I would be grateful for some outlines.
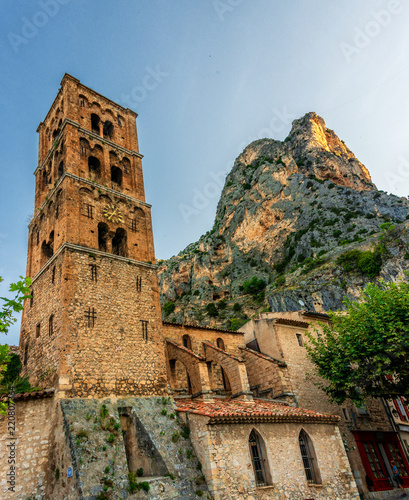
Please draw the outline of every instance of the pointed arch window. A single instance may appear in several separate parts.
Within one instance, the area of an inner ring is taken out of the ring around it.
[[[318,469],[316,456],[313,444],[308,434],[302,429],[299,435],[299,442],[300,450],[307,481],[310,484],[321,484],[321,477]]]
[[[254,429],[253,429],[249,437],[249,442],[250,454],[255,478],[256,486],[259,487],[268,485],[272,484],[272,480],[268,465],[265,445],[263,440],[259,433]]]

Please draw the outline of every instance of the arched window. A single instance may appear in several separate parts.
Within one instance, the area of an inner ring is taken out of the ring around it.
[[[122,184],[122,171],[119,167],[115,166],[112,166],[111,169],[111,181],[116,184],[120,187]]]
[[[127,255],[127,235],[125,230],[119,227],[116,231],[114,238],[112,240],[112,253],[117,255],[120,256],[126,257]]]
[[[63,175],[64,171],[64,168],[63,161],[61,161],[58,167],[58,178],[59,178]]]
[[[100,162],[97,158],[93,156],[89,156],[88,159],[88,166],[89,174],[91,179],[94,180],[99,178],[101,174],[101,169]]]
[[[42,251],[43,257],[42,262],[46,263],[45,262],[52,257],[53,253],[53,251],[52,244],[48,243],[44,240],[42,244]]]
[[[114,128],[112,122],[106,120],[103,126],[103,136],[109,139],[111,139],[113,134],[113,130]]]
[[[107,246],[107,243],[109,230],[108,226],[106,223],[100,222],[98,225],[98,246],[100,251],[108,252]]]
[[[183,346],[190,350],[192,350],[192,348],[191,339],[189,335],[183,335],[182,342],[183,340]]]
[[[217,341],[217,347],[220,349],[225,350],[224,341],[220,338],[218,338]]]
[[[100,135],[100,127],[99,122],[100,124],[100,120],[99,116],[93,113],[91,115],[91,127],[92,131]]]
[[[45,168],[42,172],[42,187],[43,189],[47,186],[48,182],[47,171],[46,173]]]
[[[311,440],[308,434],[302,429],[299,435],[299,444],[304,468],[308,484],[321,484],[321,478],[318,467],[314,448]]]
[[[249,438],[249,442],[250,454],[252,462],[256,485],[258,487],[267,485],[272,484],[272,480],[270,471],[268,466],[266,450],[263,439],[257,431],[254,428],[251,433]]]

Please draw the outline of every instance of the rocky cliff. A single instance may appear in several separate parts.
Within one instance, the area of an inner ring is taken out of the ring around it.
[[[159,276],[165,320],[237,328],[249,317],[262,310],[280,311],[306,309],[319,312],[342,307],[344,295],[352,299],[367,282],[382,277],[388,280],[403,276],[409,265],[408,200],[378,190],[371,180],[369,172],[332,130],[326,128],[324,120],[313,112],[294,122],[290,133],[284,142],[268,139],[254,141],[239,155],[226,179],[217,210],[214,226],[210,231],[169,260],[159,262]]]

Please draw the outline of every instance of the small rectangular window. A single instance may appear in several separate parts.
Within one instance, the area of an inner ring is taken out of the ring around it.
[[[49,336],[51,337],[53,335],[54,331],[54,315],[51,315],[49,319]]]
[[[137,222],[134,218],[133,220],[131,220],[130,228],[132,232],[137,232]]]
[[[36,338],[39,338],[41,331],[41,325],[39,322],[36,326]]]
[[[94,327],[96,318],[96,312],[94,308],[92,307],[93,308],[88,307],[88,308],[85,312],[85,318],[87,322],[87,326],[91,328]]]
[[[55,281],[55,279],[56,270],[55,266],[52,269],[52,275],[51,279],[53,285]]]
[[[296,335],[299,346],[303,347],[304,343],[303,345],[303,339],[302,334],[297,333]]]
[[[136,279],[136,289],[139,293],[141,290],[142,280],[141,276],[137,276]]]
[[[85,146],[81,146],[81,155],[86,157],[87,155],[87,148]]]
[[[145,342],[149,341],[148,340],[148,321],[145,320],[141,320],[142,332],[142,337]]]
[[[97,282],[97,265],[95,264],[90,264],[91,276],[91,280]]]
[[[93,219],[93,211],[94,207],[92,205],[88,204],[84,204],[84,211],[83,215],[89,218]]]
[[[84,99],[81,98],[80,101],[80,107],[85,107],[85,103]]]

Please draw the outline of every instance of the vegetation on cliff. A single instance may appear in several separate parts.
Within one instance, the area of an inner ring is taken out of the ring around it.
[[[343,298],[355,299],[368,281],[382,277],[387,281],[403,276],[409,262],[404,256],[408,253],[409,237],[408,231],[409,207],[408,200],[377,190],[366,168],[315,113],[309,113],[293,123],[292,129],[285,142],[263,139],[251,143],[236,160],[226,180],[218,206],[213,228],[173,258],[160,262],[159,273],[162,303],[172,302],[172,312],[165,313],[167,321],[196,323],[234,329],[260,311],[278,311],[306,309],[321,312],[344,307]],[[261,282],[265,285],[256,292],[247,284]]]

